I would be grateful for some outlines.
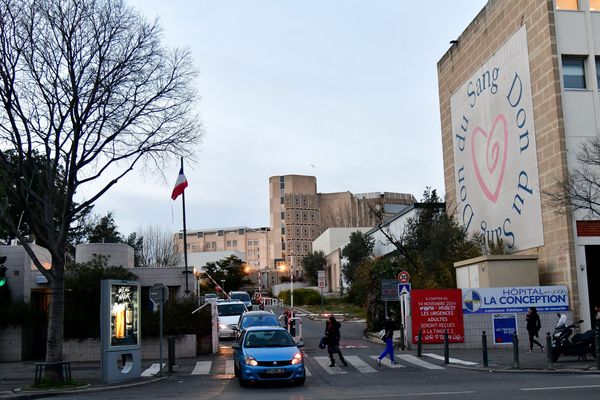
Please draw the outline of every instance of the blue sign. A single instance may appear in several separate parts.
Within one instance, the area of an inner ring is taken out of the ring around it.
[[[504,344],[511,344],[513,339],[513,335],[517,330],[517,321],[516,314],[493,314],[494,343],[499,345]]]
[[[569,310],[569,301],[568,290],[566,286],[537,286],[535,287],[516,287],[484,288],[462,289],[463,305],[462,303],[463,314],[482,313],[497,313],[526,312],[530,306],[536,307],[539,312],[546,312],[565,311]]]
[[[401,283],[399,284],[398,285],[398,296],[402,296],[404,294],[409,294],[411,290],[411,284],[409,283]]]

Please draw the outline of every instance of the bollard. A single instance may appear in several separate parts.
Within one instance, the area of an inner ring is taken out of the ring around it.
[[[596,358],[597,370],[600,370],[600,328],[597,328],[595,331],[595,336]]]
[[[449,364],[449,343],[448,332],[446,329],[444,332],[444,363],[445,365]]]
[[[484,368],[488,368],[489,364],[488,359],[488,355],[487,342],[486,331],[482,331],[482,341],[483,361],[483,366]]]
[[[173,367],[175,364],[175,337],[168,337],[168,369],[169,373],[173,373]]]
[[[518,369],[520,368],[519,359],[519,351],[518,347],[519,343],[517,332],[515,331],[513,334],[513,358],[514,364],[513,362],[513,367]]]
[[[553,369],[553,361],[552,356],[553,358],[553,353],[552,338],[550,332],[547,332],[546,339],[546,348],[547,364],[547,368],[549,369]]]
[[[419,329],[418,331],[417,344],[417,357],[422,357],[422,329]]]

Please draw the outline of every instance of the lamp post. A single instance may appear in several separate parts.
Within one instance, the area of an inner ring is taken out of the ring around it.
[[[199,304],[200,302],[200,283],[201,269],[196,269],[196,267],[194,267],[193,270],[194,275],[196,278],[197,285],[196,286],[196,294],[197,298]]]

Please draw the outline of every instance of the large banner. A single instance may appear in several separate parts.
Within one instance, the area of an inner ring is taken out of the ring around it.
[[[535,287],[513,287],[491,288],[462,289],[462,309],[464,314],[489,313],[501,313],[526,312],[529,307],[536,307],[538,311],[546,312],[557,311],[565,311],[569,309],[569,303],[568,290],[566,286],[537,286]]]
[[[411,293],[411,303],[413,335],[412,342],[417,344],[417,334],[420,329],[422,333],[422,343],[444,343],[444,332],[448,331],[449,343],[460,343],[464,342],[464,335],[463,314],[461,310],[461,289],[432,289],[430,290],[413,290]]]
[[[451,112],[454,158],[454,174],[459,221],[472,233],[480,232],[489,244],[501,238],[512,252],[543,246],[543,237],[536,146],[526,28],[523,26],[451,96]]]

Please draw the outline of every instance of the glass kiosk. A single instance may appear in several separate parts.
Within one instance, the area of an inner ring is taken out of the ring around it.
[[[118,382],[138,378],[141,374],[141,358],[140,319],[141,313],[140,304],[141,284],[136,281],[114,280],[102,280],[101,293],[101,335],[102,349],[101,366],[103,383]]]

